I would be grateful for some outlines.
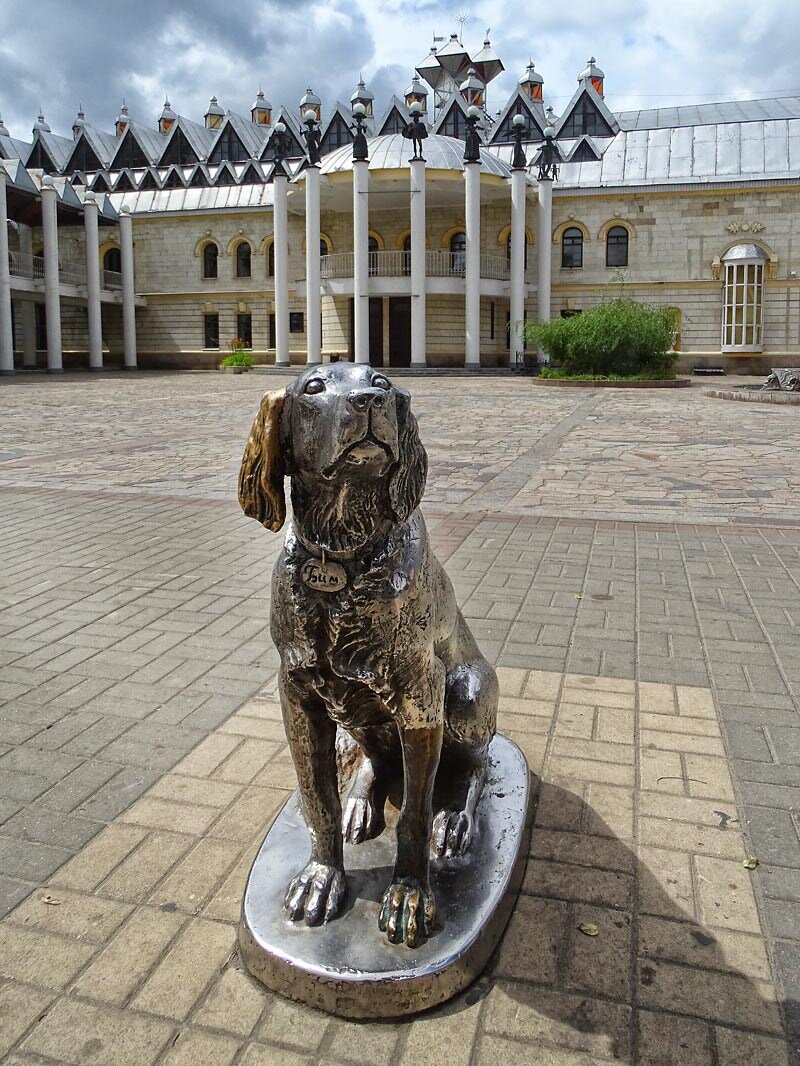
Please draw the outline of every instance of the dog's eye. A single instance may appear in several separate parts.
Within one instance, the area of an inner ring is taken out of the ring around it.
[[[376,376],[372,378],[372,386],[383,389],[388,391],[391,387],[390,381],[384,377],[380,376]]]
[[[304,390],[305,394],[318,394],[325,390],[325,382],[320,378],[312,378],[307,383]]]

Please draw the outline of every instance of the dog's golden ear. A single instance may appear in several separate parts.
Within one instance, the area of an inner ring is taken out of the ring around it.
[[[427,455],[420,439],[416,420],[410,409],[411,397],[405,390],[397,389],[398,439],[399,461],[389,477],[389,501],[397,520],[403,522],[419,505],[423,495],[427,473]]]
[[[280,440],[280,422],[285,396],[285,388],[263,394],[259,411],[253,423],[243,457],[238,484],[238,498],[245,515],[255,519],[271,531],[278,532],[284,523],[286,511],[283,483],[285,472],[285,465]]]

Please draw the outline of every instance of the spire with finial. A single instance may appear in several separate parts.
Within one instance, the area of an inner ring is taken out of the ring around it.
[[[597,66],[595,57],[591,56],[587,61],[586,67],[582,70],[577,79],[579,84],[590,84],[601,97],[604,93],[604,72]]]
[[[163,134],[167,134],[174,124],[178,117],[176,113],[172,110],[170,102],[166,95],[163,109],[159,118],[159,131]]]
[[[363,104],[365,109],[364,113],[365,117],[369,118],[373,116],[374,104],[374,95],[366,86],[362,75],[360,73],[358,84],[356,90],[351,97],[351,108],[358,103]]]
[[[536,72],[532,59],[529,59],[529,63],[526,68],[525,72],[519,80],[519,85],[531,100],[541,101],[543,92],[543,79],[541,75]]]
[[[321,109],[321,100],[313,91],[311,87],[309,86],[299,105],[299,111],[302,120],[308,110],[314,111],[317,121],[320,121]]]
[[[251,108],[251,120],[256,124],[262,126],[269,126],[271,121],[271,115],[272,105],[266,98],[260,85],[255,100]]]
[[[122,137],[130,123],[130,118],[125,100],[123,99],[120,112],[115,122],[115,129],[117,137]]]
[[[224,117],[224,112],[220,105],[216,96],[212,96],[210,100],[209,105],[204,117],[204,123],[206,128],[211,129],[217,129],[221,128]]]
[[[37,131],[44,132],[51,132],[51,129],[45,119],[42,109],[40,109],[37,119],[33,126],[33,131],[34,135]]]
[[[85,115],[82,107],[82,103],[79,103],[77,115],[72,127],[73,136],[75,140],[80,136],[81,130],[86,126]]]

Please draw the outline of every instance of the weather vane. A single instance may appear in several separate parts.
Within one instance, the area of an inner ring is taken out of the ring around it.
[[[472,20],[471,16],[465,13],[460,13],[456,20],[460,28],[459,43],[463,45],[463,35],[464,29],[467,23]]]

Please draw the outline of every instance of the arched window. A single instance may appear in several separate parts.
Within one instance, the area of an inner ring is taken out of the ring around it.
[[[450,244],[450,250],[452,258],[452,268],[454,273],[464,273],[465,269],[466,245],[466,235],[464,231],[458,231],[451,237]]]
[[[328,241],[326,237],[322,236],[320,239],[320,255],[323,256],[330,254],[330,249]]]
[[[216,279],[218,276],[218,261],[219,251],[217,245],[213,242],[209,242],[204,246],[202,254],[203,268],[203,278]]]
[[[403,243],[403,251],[410,252],[411,248],[411,235],[410,233],[405,236]]]
[[[402,274],[407,276],[411,274],[411,258],[410,254],[411,248],[411,234],[407,233],[403,240],[402,247]]]
[[[104,252],[103,261],[103,269],[112,272],[121,273],[121,250],[117,247],[111,247]]]
[[[569,227],[564,232],[562,238],[562,268],[581,268],[583,264],[583,233],[578,227]]]
[[[269,245],[267,255],[268,262],[267,267],[267,273],[269,277],[275,277],[275,246],[273,240]]]
[[[247,241],[241,241],[236,248],[236,276],[240,278],[251,278],[251,246]]]
[[[721,257],[724,267],[722,351],[760,351],[762,347],[764,276],[764,267],[767,255],[761,248],[753,244],[741,244],[732,248]]]
[[[509,232],[506,242],[506,256],[509,263],[511,262],[511,233]],[[528,243],[527,234],[526,232],[524,247],[524,266],[527,270],[528,262]]]
[[[629,237],[628,230],[623,226],[613,226],[608,231],[606,239],[606,267],[624,267],[628,265],[628,249]]]

